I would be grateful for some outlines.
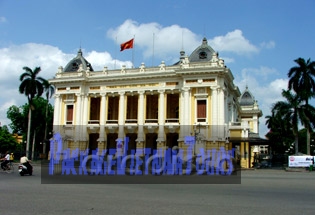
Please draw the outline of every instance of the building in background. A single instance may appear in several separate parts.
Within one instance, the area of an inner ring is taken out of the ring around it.
[[[205,37],[200,45],[188,56],[181,50],[179,60],[175,65],[168,66],[162,61],[158,67],[146,67],[143,62],[139,68],[127,68],[123,65],[121,69],[110,70],[106,67],[101,71],[94,71],[92,65],[84,58],[81,50],[79,50],[77,56],[64,67],[59,68],[54,78],[49,81],[56,87],[54,114],[54,131],[61,134],[63,142],[62,149],[99,150],[109,149],[119,150],[123,153],[143,155],[145,148],[156,149],[163,149],[176,147],[187,151],[187,145],[185,137],[194,137],[196,141],[193,153],[197,153],[200,148],[208,149],[224,147],[226,150],[236,148],[234,156],[238,158],[242,167],[249,168],[253,159],[253,150],[255,145],[260,145],[262,140],[259,136],[259,119],[262,113],[248,88],[242,93],[233,82],[234,78],[232,73],[215,51],[207,43]]]

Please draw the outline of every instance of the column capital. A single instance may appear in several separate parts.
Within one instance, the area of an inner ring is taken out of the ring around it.
[[[124,96],[125,95],[125,91],[121,91],[117,93],[121,96]]]
[[[160,89],[157,91],[161,94],[164,94],[165,93],[165,89]]]
[[[89,97],[89,93],[81,93],[80,96],[83,97]]]
[[[213,90],[217,90],[221,87],[217,86],[210,86],[210,89]]]
[[[184,87],[183,86],[182,91],[187,92],[188,92],[192,89],[189,87]]]
[[[104,92],[100,93],[101,98],[102,97],[105,97],[106,96],[106,92]]]
[[[139,95],[144,95],[145,91],[144,90],[140,90],[139,92],[138,90]]]

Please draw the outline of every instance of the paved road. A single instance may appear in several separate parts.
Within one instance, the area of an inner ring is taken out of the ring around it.
[[[73,214],[77,215],[82,214],[202,214],[262,214],[267,215],[278,214],[314,214],[315,208],[315,172],[285,172],[281,170],[266,170],[242,171],[242,184],[186,185],[182,184],[170,185],[127,185],[115,184],[111,185],[101,184],[41,184],[40,166],[36,166],[34,170],[34,176],[19,176],[17,172],[10,174],[0,172],[0,191],[1,195],[0,210],[0,215],[23,214]]]

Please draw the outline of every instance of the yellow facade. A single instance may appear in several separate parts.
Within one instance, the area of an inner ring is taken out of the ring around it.
[[[103,71],[93,71],[91,66],[83,57],[81,51],[64,69],[60,67],[54,79],[49,81],[56,86],[54,122],[54,132],[59,132],[63,138],[63,148],[86,150],[101,150],[117,149],[118,143],[125,145],[124,138],[129,137],[129,149],[124,149],[126,154],[135,153],[142,156],[146,147],[152,150],[177,147],[187,153],[188,146],[185,141],[188,136],[195,138],[195,144],[193,149],[195,156],[201,148],[208,150],[223,148],[228,151],[237,146],[241,150],[235,153],[235,160],[239,152],[241,165],[246,168],[250,167],[248,156],[250,146],[249,142],[243,140],[248,138],[250,132],[257,132],[258,122],[250,118],[255,115],[259,119],[261,112],[257,107],[254,112],[245,111],[240,102],[241,93],[233,81],[233,76],[229,68],[225,66],[223,61],[204,39],[201,45],[188,57],[182,52],[178,63],[167,67],[162,61],[159,66],[146,68],[143,63],[140,68],[129,68],[123,67],[119,70],[108,70],[105,66]],[[207,55],[199,55],[200,50],[207,50]],[[71,66],[76,63],[82,64],[74,70]]]

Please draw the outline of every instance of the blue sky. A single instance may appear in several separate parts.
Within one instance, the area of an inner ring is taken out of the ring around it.
[[[179,51],[183,48],[188,55],[200,44],[203,37],[208,38],[208,43],[225,61],[226,66],[230,68],[235,78],[234,82],[242,91],[248,86],[263,111],[264,116],[260,120],[260,136],[264,137],[267,131],[265,124],[265,116],[269,115],[271,105],[278,100],[282,99],[281,90],[287,88],[287,71],[296,64],[292,61],[299,57],[315,60],[315,32],[314,27],[315,15],[314,11],[315,1],[311,0],[273,0],[203,1],[171,0],[149,1],[109,1],[93,0],[89,1],[77,0],[49,1],[35,0],[0,0],[0,72],[0,91],[5,93],[0,94],[0,121],[2,125],[10,123],[5,114],[10,105],[22,105],[26,102],[26,98],[18,93],[19,75],[23,72],[22,67],[27,66],[31,68],[38,66],[42,68],[41,76],[48,79],[53,77],[59,66],[65,67],[68,61],[76,56],[77,51],[81,47],[84,55],[92,64],[94,70],[101,70],[105,65],[110,68],[119,67],[124,64],[128,66],[132,65],[132,50],[119,51],[119,44],[128,40],[135,36],[134,66],[138,68],[143,61],[148,66],[157,66],[163,60],[169,65],[177,61],[179,57]]]

